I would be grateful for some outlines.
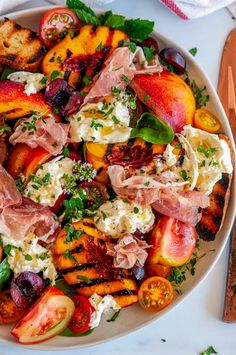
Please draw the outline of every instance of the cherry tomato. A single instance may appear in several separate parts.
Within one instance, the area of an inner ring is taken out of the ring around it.
[[[55,336],[62,332],[68,325],[71,319],[75,309],[73,301],[57,288],[50,286],[42,295],[33,306],[17,324],[11,332],[11,334],[17,338],[20,343],[29,344],[39,343]]]
[[[197,128],[201,129],[210,133],[215,133],[219,131],[221,127],[221,125],[218,119],[210,112],[204,108],[200,108],[195,111],[194,118],[194,126]]]
[[[89,324],[90,322],[91,316],[94,311],[94,309],[87,298],[83,296],[78,295],[72,297],[73,302],[74,300],[75,306],[75,310],[71,321],[69,325],[69,327],[72,331],[76,333],[80,333],[88,331],[90,328]]]
[[[173,298],[173,288],[170,282],[166,278],[154,276],[149,278],[144,281],[139,289],[138,294],[138,299],[140,304],[143,309],[150,311],[159,311],[169,305]]]
[[[1,293],[0,294],[0,324],[8,324],[13,323],[17,321],[24,315],[24,311],[23,311],[16,306],[11,297],[10,290],[8,290]]]
[[[107,201],[108,197],[107,191],[105,186],[101,183],[94,181],[90,181],[92,182],[85,182],[81,183],[78,187],[79,189],[83,189],[86,192],[87,196],[87,200],[84,200],[85,207],[88,208],[96,205],[99,206],[106,201]]]
[[[176,267],[182,265],[188,261],[192,254],[196,245],[197,235],[195,227],[191,226],[180,221],[166,216],[161,218],[151,234],[151,239],[150,237],[149,244],[153,246],[149,251],[149,256],[147,260],[148,263],[155,264],[159,263],[166,266],[171,266]]]
[[[76,152],[72,150],[70,150],[69,153],[69,158],[76,161],[81,161],[81,159],[80,155]]]
[[[56,8],[46,11],[41,19],[39,27],[39,35],[41,40],[46,47],[51,48],[63,38],[63,35],[67,34],[68,30],[74,30],[80,28],[81,22],[73,11],[65,7],[61,8]]]

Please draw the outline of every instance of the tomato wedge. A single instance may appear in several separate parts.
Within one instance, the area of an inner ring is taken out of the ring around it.
[[[56,8],[46,11],[41,19],[39,27],[39,35],[41,40],[46,47],[50,48],[60,41],[60,39],[64,37],[69,31],[73,31],[81,26],[81,22],[73,11],[65,7],[60,8]]]
[[[90,328],[89,324],[90,322],[91,316],[94,310],[93,306],[92,306],[87,298],[83,296],[78,295],[72,297],[73,302],[74,300],[75,306],[76,308],[71,321],[69,325],[70,330],[76,333],[80,333],[88,331]]]
[[[165,216],[161,218],[151,234],[151,239],[150,237],[149,243],[153,247],[148,251],[149,255],[146,263],[154,264],[158,263],[167,266],[171,266],[175,267],[180,266],[186,263],[189,259],[194,251],[196,243],[197,237],[196,229],[192,226],[184,223],[178,220]]]
[[[215,133],[219,131],[221,127],[221,125],[219,121],[216,117],[215,115],[214,115],[206,109],[204,108],[200,108],[195,111],[194,118],[194,127],[201,129],[210,133]]]
[[[150,311],[159,311],[166,307],[166,306],[170,304],[173,298],[173,288],[170,282],[166,279],[162,277],[156,277],[151,277],[145,280],[139,289],[138,294],[138,299],[140,304],[143,309]]]
[[[17,321],[23,316],[25,312],[18,308],[11,298],[10,290],[8,290],[1,293],[0,294],[0,324],[9,324],[13,323]]]
[[[61,333],[68,325],[71,319],[75,309],[74,302],[61,291],[54,287],[50,286],[42,295],[28,312],[17,324],[11,332],[11,334],[17,338],[20,343],[27,344],[32,344],[41,342],[49,339]]]
[[[84,202],[86,208],[98,206],[98,207],[106,201],[107,201],[108,197],[107,191],[106,187],[102,183],[94,181],[89,181],[91,182],[85,182],[81,183],[78,187],[79,189],[83,189],[87,195],[87,199]]]

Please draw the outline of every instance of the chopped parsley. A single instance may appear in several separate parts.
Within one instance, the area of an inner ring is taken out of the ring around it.
[[[124,40],[123,39],[122,44],[123,44],[127,45],[129,49],[132,53],[136,53],[135,52],[137,48],[137,45],[133,42],[128,41]]]
[[[187,174],[186,170],[181,170],[181,176],[184,181],[187,181],[191,179],[191,177],[187,175]]]
[[[149,99],[149,95],[148,94],[144,94],[144,98],[143,96],[144,102],[147,102]]]
[[[8,245],[5,245],[3,249],[5,254],[8,256],[12,256],[11,252],[13,248],[14,249],[22,250],[22,249],[10,244],[6,244]]]
[[[120,122],[118,118],[114,115],[110,118],[112,118],[112,120],[115,124],[119,124]]]
[[[36,125],[35,125],[39,118],[40,117],[35,116],[34,115],[31,119],[24,122],[22,123],[27,127],[23,127],[22,130],[23,132],[27,130],[32,133],[37,130]]]
[[[196,106],[197,108],[201,108],[202,106],[206,106],[207,102],[209,101],[210,97],[208,94],[205,94],[206,90],[206,86],[203,86],[201,89],[196,83],[194,79],[191,83],[191,81],[187,73],[186,72],[186,76],[185,81],[190,87],[192,91],[196,101]]]
[[[47,252],[43,253],[38,256],[39,259],[43,261],[49,258],[48,254],[47,253]]]
[[[197,47],[192,47],[194,48],[189,49],[189,53],[193,55],[191,56],[196,56],[198,50]]]
[[[107,218],[107,217],[106,213],[102,211],[101,212],[103,221],[104,220]]]
[[[139,213],[139,208],[135,206],[133,210],[134,213],[137,214]]]
[[[203,145],[199,145],[197,148],[197,151],[204,154],[206,158],[208,158],[213,155],[216,151],[217,149],[213,147],[208,148],[204,148],[204,146]]]
[[[101,41],[100,44],[97,46],[96,51],[99,52],[103,49],[102,48],[103,45]]]
[[[122,74],[122,77],[121,77],[123,81],[128,82],[130,81],[128,77],[124,74]]]
[[[77,275],[77,279],[82,281],[89,285],[90,284],[92,284],[92,279],[91,281],[88,277],[81,275]]]
[[[25,260],[28,261],[32,261],[32,259],[33,259],[31,255],[27,254],[25,255],[23,256],[25,256]]]
[[[62,152],[64,157],[69,157],[70,152],[69,151],[68,147],[64,146],[63,149],[63,151]]]
[[[89,86],[92,82],[92,79],[86,75],[83,77],[83,81],[85,85],[85,86]]]
[[[31,174],[29,175],[29,179],[33,182],[32,186],[35,190],[39,190],[42,186],[47,186],[49,183],[51,176],[49,172],[42,177],[36,176],[35,174]]]
[[[72,260],[77,263],[75,258],[71,253],[69,249],[66,249],[64,256],[70,259],[71,260]]]
[[[150,182],[148,181],[146,182],[144,182],[144,186],[149,186],[150,184]],[[145,172],[145,171],[144,170],[144,172]]]
[[[59,114],[59,109],[55,107],[54,107],[52,111],[53,111],[54,114]]]
[[[21,175],[19,178],[15,180],[15,183],[18,190],[22,195],[24,191],[24,179]]]
[[[53,80],[60,76],[61,74],[59,71],[55,70],[51,73],[50,79]]]
[[[90,127],[93,128],[95,128],[96,132],[99,128],[101,128],[104,126],[100,123],[97,123],[96,120],[92,119],[91,124],[90,122]]]
[[[206,350],[200,353],[199,355],[205,355],[218,354],[218,352],[216,352],[216,350],[211,346],[209,346]]]
[[[47,83],[48,79],[45,75],[43,78],[42,76],[42,80],[41,78],[40,83],[44,85],[45,84]]]
[[[66,236],[66,243],[71,242],[74,240],[78,240],[83,234],[83,232],[81,231],[76,230],[74,226],[70,224],[65,226]]]
[[[154,46],[149,47],[145,47],[144,45],[143,50],[144,54],[147,61],[148,62],[149,62],[155,59],[155,50]]]
[[[80,95],[85,96],[83,95],[87,95],[87,91],[82,90],[81,92],[80,90]]]
[[[6,132],[11,131],[11,127],[8,125],[6,123],[5,119],[4,119],[0,126],[0,132]]]
[[[121,309],[120,309],[114,313],[112,317],[108,320],[106,321],[109,322],[114,322],[118,317],[120,315]]]

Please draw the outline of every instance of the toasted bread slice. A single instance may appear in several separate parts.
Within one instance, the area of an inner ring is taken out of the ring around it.
[[[223,223],[224,217],[227,210],[230,194],[230,189],[232,181],[233,174],[227,174],[223,173],[221,179],[215,185],[212,192],[209,197],[210,199],[210,206],[202,210],[202,217],[200,221],[196,226],[197,231],[200,238],[207,241],[211,241],[215,239],[216,235],[219,231]],[[220,138],[225,140],[229,146],[231,151],[231,158],[234,163],[234,154],[231,143],[229,139],[226,135],[221,134]]]
[[[0,23],[0,64],[5,64],[12,68],[17,69],[26,70],[34,72],[38,70],[39,67],[44,54],[45,54],[45,49],[36,33],[29,29],[24,28],[12,21],[6,18]]]

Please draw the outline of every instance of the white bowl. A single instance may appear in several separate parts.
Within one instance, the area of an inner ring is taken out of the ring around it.
[[[184,292],[182,296],[177,296],[175,300],[169,307],[158,313],[152,313],[146,312],[137,305],[122,310],[118,319],[113,323],[109,323],[104,320],[100,326],[89,336],[71,338],[58,336],[50,340],[43,343],[27,346],[27,348],[43,350],[60,350],[87,347],[113,339],[132,332],[154,321],[158,321],[163,315],[172,310],[190,294],[207,276],[211,271],[219,258],[224,248],[232,226],[235,212],[236,202],[233,196],[235,196],[235,183],[233,182],[231,190],[231,196],[223,225],[214,242],[201,242],[201,249],[202,253],[209,250],[215,249],[217,251],[209,253],[197,263],[197,267],[195,276],[189,276],[187,280],[184,284]],[[210,98],[209,108],[220,120],[222,124],[223,130],[229,137],[233,143],[231,130],[226,116],[216,92],[207,75],[193,57],[184,49],[163,35],[158,32],[154,32],[153,36],[157,38],[159,44],[164,47],[174,47],[179,49],[183,53],[187,60],[187,68],[190,74],[190,78],[194,78],[199,85],[206,85]],[[43,13],[53,6],[47,6],[21,11],[6,15],[22,25],[38,31],[38,27],[39,21]],[[10,333],[12,326],[1,326],[0,337],[1,342],[8,343],[21,346]]]

